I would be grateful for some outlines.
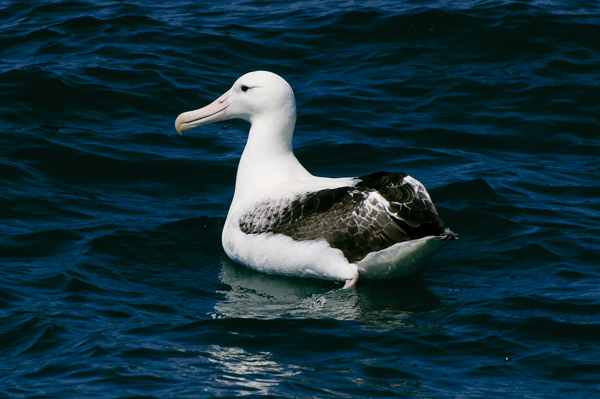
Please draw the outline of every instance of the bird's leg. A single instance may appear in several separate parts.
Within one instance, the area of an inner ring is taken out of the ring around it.
[[[345,283],[345,284],[342,289],[347,289],[351,288],[355,286],[357,281],[358,281],[359,275],[358,271],[357,271],[355,276],[351,279],[346,280]]]

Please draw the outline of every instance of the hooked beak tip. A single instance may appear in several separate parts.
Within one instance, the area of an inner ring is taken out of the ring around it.
[[[186,125],[187,125],[184,121],[184,114],[180,114],[177,118],[175,122],[175,128],[179,135],[182,135],[183,132],[189,129]]]

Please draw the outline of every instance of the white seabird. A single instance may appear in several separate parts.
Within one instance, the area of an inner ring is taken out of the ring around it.
[[[403,173],[380,172],[356,178],[328,178],[313,176],[300,163],[293,153],[292,140],[296,118],[296,104],[292,88],[283,78],[271,72],[255,71],[241,76],[229,90],[208,106],[179,115],[174,125],[179,133],[204,124],[236,118],[241,118],[251,123],[248,139],[239,163],[233,199],[223,228],[222,243],[226,254],[233,260],[252,269],[266,273],[346,282],[344,288],[352,287],[359,278],[382,279],[405,276],[423,270],[425,262],[443,245],[456,236],[444,226],[426,189],[419,181]]]

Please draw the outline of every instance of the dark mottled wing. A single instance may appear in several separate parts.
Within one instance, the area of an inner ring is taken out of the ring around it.
[[[386,248],[396,243],[431,235],[439,235],[444,231],[444,227],[424,187],[417,181],[404,174],[380,172],[358,178],[356,186],[321,190],[316,192],[304,194],[291,198],[265,201],[257,204],[240,218],[239,223],[241,230],[247,234],[273,233],[286,235],[298,241],[323,238],[333,247],[340,249],[351,263],[364,258],[368,253]]]
[[[433,235],[438,235],[444,233],[444,224],[438,215],[437,211],[424,186],[414,178],[402,173],[377,172],[360,178],[357,187],[365,187],[379,192],[389,203],[389,210],[394,221],[400,225],[412,239]]]

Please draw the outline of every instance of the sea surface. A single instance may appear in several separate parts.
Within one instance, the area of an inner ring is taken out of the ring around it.
[[[600,3],[596,1],[350,1],[209,0],[205,1],[0,1],[0,398],[215,398],[236,397],[305,398],[600,398]],[[230,262],[221,247],[220,234],[233,193],[237,164],[250,126],[242,120],[203,126],[178,136],[173,125],[179,113],[204,106],[226,91],[239,76],[253,70],[270,70],[286,78],[296,92],[298,119],[294,144],[297,157],[313,174],[332,177],[357,176],[381,170],[406,172],[426,184],[443,220],[460,238],[440,250],[423,273],[392,281],[360,281],[355,289],[343,290],[334,282],[262,275]]]

